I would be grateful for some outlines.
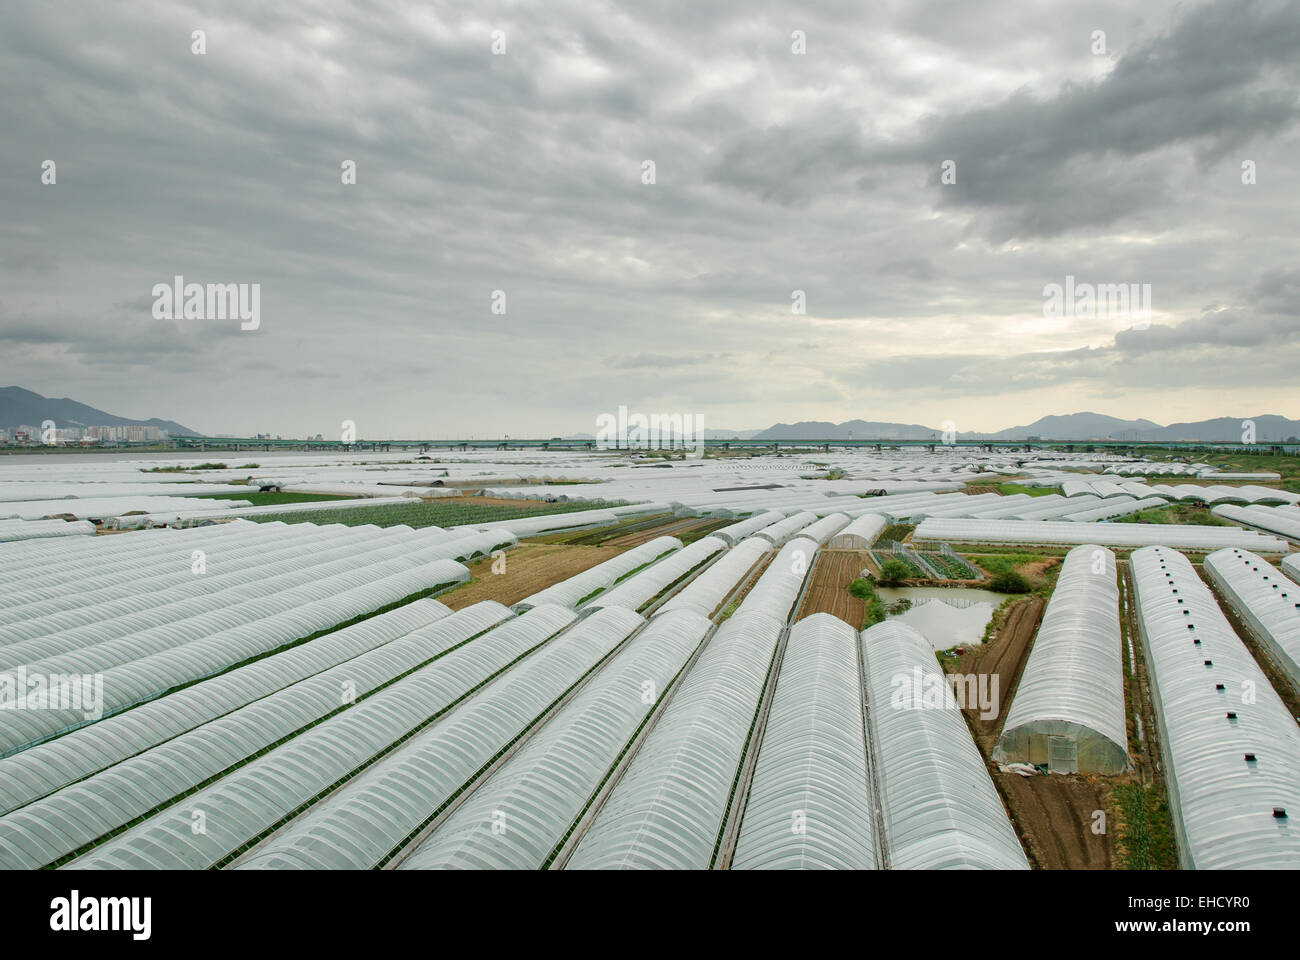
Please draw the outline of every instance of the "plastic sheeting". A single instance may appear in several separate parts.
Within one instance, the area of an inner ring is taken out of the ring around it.
[[[318,806],[306,812],[235,865],[240,869],[363,869],[379,866],[426,826],[497,757],[530,729],[560,698],[646,621],[623,608],[608,608],[582,620],[547,647],[503,675],[446,718],[409,741],[402,749],[372,766]]]
[[[1130,558],[1141,635],[1144,646],[1180,860],[1184,869],[1296,868],[1300,863],[1300,832],[1292,825],[1300,807],[1300,728],[1222,613],[1214,597],[1186,558],[1170,548],[1155,546],[1135,551]],[[1275,816],[1275,808],[1286,812],[1286,817]]]
[[[1067,554],[993,755],[997,761],[1049,764],[1055,772],[1117,774],[1128,768],[1122,645],[1119,616],[1119,594],[1114,553],[1092,544],[1076,547]]]
[[[739,611],[726,621],[710,639],[577,846],[565,867],[573,869],[707,869],[713,862],[728,813],[731,789],[742,762],[784,623],[764,614]]]
[[[296,736],[190,796],[187,803],[170,807],[89,851],[67,866],[74,869],[203,869],[215,866],[241,851],[301,809],[338,786],[358,771],[401,743],[434,722],[479,687],[548,639],[569,614],[549,608],[510,620]],[[194,833],[190,811],[205,811],[207,832]]]
[[[772,549],[767,539],[751,537],[736,545],[671,598],[660,608],[659,613],[681,610],[690,610],[705,616],[711,616],[739,584],[744,576]]]
[[[959,709],[947,701],[942,691],[951,690],[926,639],[910,627],[888,620],[861,633],[867,680],[868,712],[884,826],[888,865],[895,869],[1029,869],[1025,854]]]
[[[857,630],[828,613],[817,613],[798,622],[790,631],[747,800],[732,869],[873,869],[877,867],[875,812],[868,766]]]
[[[590,803],[619,756],[713,624],[698,613],[682,611],[657,617],[605,666],[497,772],[484,783],[399,865],[401,869],[540,869],[548,864]]]
[[[1246,551],[1231,548],[1206,556],[1203,568],[1254,638],[1267,649],[1269,655],[1284,673],[1295,691],[1300,695],[1300,586],[1256,555]]]

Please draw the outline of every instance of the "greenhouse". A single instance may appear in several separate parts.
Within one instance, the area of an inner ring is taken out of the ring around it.
[[[1286,553],[1290,549],[1284,540],[1236,527],[1163,524],[1060,522],[995,519],[927,519],[918,526],[913,536],[915,540],[931,540],[962,543],[1082,544],[1095,543],[1108,546],[1131,547],[1160,544],[1190,549],[1210,551],[1230,546],[1270,553]],[[1243,509],[1227,507],[1215,509]]]
[[[831,538],[827,546],[832,549],[868,550],[888,525],[888,521],[880,514],[866,513],[857,518]]]
[[[849,524],[849,518],[841,513],[831,513],[800,531],[799,535],[821,545]]]
[[[961,713],[951,700],[952,688],[935,659],[931,644],[910,626],[888,620],[864,631],[861,639],[866,670],[869,726],[884,829],[885,862],[891,869],[1029,869],[1025,853]]]
[[[269,616],[177,645],[173,629],[167,628],[123,639],[126,643],[150,641],[156,651],[103,670],[103,715],[111,715],[183,685],[217,674],[231,667],[424,592],[441,590],[469,579],[469,570],[454,561],[441,560],[372,580],[362,571],[332,579],[336,593],[306,601],[289,598],[291,590],[267,599],[267,608],[284,608]],[[75,709],[0,711],[0,757],[99,719]],[[78,658],[75,652],[57,660],[45,661],[38,669],[64,673],[94,673],[93,658]]]
[[[400,869],[540,869],[549,864],[594,798],[630,740],[714,625],[704,617],[687,610],[657,617],[587,683],[533,737],[400,863]]]
[[[1114,775],[1129,769],[1118,586],[1114,553],[1096,545],[1081,545],[1067,554],[993,753],[998,763],[1022,762],[1048,766],[1052,772]]]
[[[784,623],[763,614],[738,611],[717,630],[672,697],[564,866],[570,869],[707,869],[714,863],[729,814],[731,791],[746,751]]]
[[[711,616],[732,593],[752,568],[770,552],[772,546],[766,539],[753,537],[742,541],[726,553],[667,601],[658,611],[665,612],[680,610],[690,610],[705,616]]]
[[[721,538],[731,545],[735,545],[752,534],[784,519],[784,514],[778,511],[769,511],[759,513],[715,531],[713,535]]]
[[[43,866],[154,810],[344,708],[339,691],[347,690],[354,704],[512,616],[501,604],[486,602],[450,615],[436,623],[242,707],[186,733],[147,749],[84,781],[75,784],[0,819],[0,868]],[[538,644],[573,622],[574,614],[558,607],[540,608],[513,624],[510,631],[527,631]]]
[[[450,715],[407,742],[401,750],[369,767],[316,807],[305,812],[235,865],[242,869],[363,869],[379,866],[417,836],[487,766],[526,733],[560,699],[646,622],[633,612],[615,607],[597,612],[579,622],[538,653],[519,664],[482,689]]]
[[[600,594],[581,608],[585,611],[611,606],[622,606],[635,611],[639,610],[662,592],[719,553],[727,549],[727,543],[716,536],[705,537],[657,562],[614,587]]]
[[[191,802],[166,809],[88,852],[68,865],[74,868],[206,869],[222,863],[295,814],[302,807],[329,793],[335,786],[441,717],[445,712],[540,645],[556,621],[549,612],[536,618],[524,616],[510,620],[302,732],[190,796]],[[205,810],[209,816],[206,834],[192,832],[190,810]]]
[[[771,524],[756,532],[754,536],[768,539],[773,546],[780,546],[793,535],[814,523],[818,519],[816,514],[808,511],[801,511]]]
[[[1286,677],[1296,693],[1300,695],[1300,586],[1252,553],[1231,548],[1208,555],[1203,564],[1204,571],[1232,609]]]
[[[1300,805],[1300,728],[1218,606],[1217,601],[1186,558],[1170,548],[1155,546],[1135,551],[1130,558],[1140,633],[1145,651],[1172,818],[1183,869],[1294,869],[1300,862],[1300,834],[1288,825]]]
[[[731,867],[735,869],[873,869],[877,868],[875,805],[868,766],[857,631],[829,613],[818,613],[798,622],[790,631],[760,747]]]
[[[63,520],[21,519],[0,519],[0,543],[17,542],[38,539],[72,536],[93,536],[96,532],[95,525],[85,520],[67,521]]]
[[[743,612],[757,612],[765,614],[785,623],[789,618],[813,564],[819,546],[813,541],[799,537],[789,541],[777,554],[743,600],[739,609]]]
[[[1226,504],[1213,507],[1214,513],[1227,519],[1255,527],[1291,540],[1300,542],[1300,516],[1287,508],[1260,506],[1239,506]],[[1238,544],[1244,548],[1249,548],[1248,544]],[[1272,552],[1285,552],[1285,550],[1273,550]]]
[[[521,611],[546,603],[553,603],[573,609],[589,598],[611,587],[624,578],[669,553],[683,549],[681,541],[673,537],[661,536],[624,552],[589,569],[538,592],[514,604],[514,610]]]

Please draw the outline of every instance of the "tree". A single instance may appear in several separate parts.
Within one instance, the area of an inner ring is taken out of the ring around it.
[[[891,558],[884,561],[881,567],[880,583],[885,584],[895,584],[912,576],[912,571],[908,564],[898,558]]]
[[[989,583],[989,588],[996,592],[1016,594],[1030,592],[1031,586],[1024,576],[1013,570],[997,574]]]

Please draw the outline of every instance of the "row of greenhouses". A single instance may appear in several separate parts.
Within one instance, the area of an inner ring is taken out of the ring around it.
[[[1300,809],[1300,727],[1222,612],[1213,594],[1184,555],[1163,545],[1133,551],[1131,565],[1139,628],[1148,670],[1174,830],[1182,866],[1187,869],[1244,868],[1294,868],[1300,861],[1300,834],[1290,825]],[[1225,557],[1226,567],[1238,561]]]

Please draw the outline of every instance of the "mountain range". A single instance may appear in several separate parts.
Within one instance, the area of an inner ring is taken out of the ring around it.
[[[198,436],[195,431],[172,421],[155,418],[144,420],[127,418],[108,413],[69,398],[49,398],[17,386],[0,387],[0,429],[12,430],[20,426],[39,428],[44,421],[52,419],[58,428],[81,428],[93,426],[127,426],[136,425],[155,426],[174,436],[181,435]]]
[[[1262,415],[1251,417],[1223,417],[1206,420],[1162,425],[1147,419],[1126,420],[1102,414],[1084,412],[1075,414],[1046,416],[1027,424],[989,433],[958,431],[957,438],[965,440],[1021,440],[1033,437],[1046,440],[1080,441],[1110,439],[1126,441],[1156,441],[1197,440],[1209,442],[1243,442],[1244,420],[1254,421],[1256,442],[1283,441],[1300,437],[1300,422],[1276,415]],[[841,423],[807,421],[790,424],[780,423],[754,435],[758,439],[800,440],[805,439],[889,439],[912,440],[942,439],[943,429],[921,425],[852,420]]]
[[[1164,425],[1145,419],[1126,420],[1090,411],[1072,414],[1046,416],[1026,424],[991,433],[958,431],[958,439],[1013,441],[1033,437],[1046,440],[1079,441],[1110,439],[1125,441],[1197,440],[1209,442],[1242,442],[1244,420],[1254,421],[1257,442],[1295,441],[1300,435],[1300,421],[1279,416],[1225,417]],[[54,420],[59,428],[95,426],[150,425],[176,435],[201,436],[195,431],[172,421],[155,418],[140,420],[117,416],[68,398],[52,399],[17,386],[0,387],[0,429],[10,430],[23,425],[38,427],[44,420]],[[851,420],[836,424],[826,421],[801,421],[793,424],[779,423],[763,430],[704,430],[707,439],[833,440],[846,439],[919,440],[942,439],[943,427],[875,421]],[[585,434],[569,435],[575,439],[595,439]]]

